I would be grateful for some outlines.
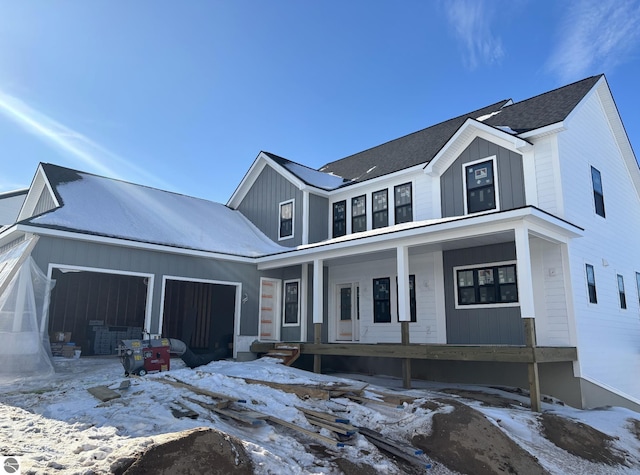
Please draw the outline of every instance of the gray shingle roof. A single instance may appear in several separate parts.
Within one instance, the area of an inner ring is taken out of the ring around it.
[[[337,189],[345,185],[350,183],[350,181],[341,177],[319,171],[268,152],[261,152],[286,169],[305,183],[312,186],[329,191]]]

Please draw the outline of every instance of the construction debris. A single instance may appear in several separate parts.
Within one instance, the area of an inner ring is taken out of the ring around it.
[[[389,453],[411,464],[421,468],[431,468],[432,464],[422,450],[416,448],[405,442],[397,441],[390,439],[375,431],[362,427],[358,427],[358,431],[368,439],[373,444],[380,449]]]
[[[286,365],[289,366],[295,361],[297,360],[300,355],[300,344],[282,343],[277,343],[263,356],[279,359]]]
[[[95,397],[103,402],[106,402],[115,399],[120,398],[121,394],[109,388],[105,385],[100,386],[91,387],[86,390]]]

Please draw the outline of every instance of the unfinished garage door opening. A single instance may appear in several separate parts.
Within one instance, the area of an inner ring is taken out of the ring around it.
[[[200,280],[188,280],[164,277],[164,289],[162,318],[162,333],[163,337],[181,339],[193,351],[201,353],[218,352],[221,357],[231,357],[235,321],[237,312],[237,300],[240,284],[236,283]]]
[[[81,350],[83,355],[101,355],[114,354],[120,339],[140,338],[145,327],[145,322],[150,312],[150,292],[153,276],[129,273],[125,274],[95,269],[59,267],[51,267],[50,276],[56,283],[51,295],[49,326],[50,332],[70,332],[71,339]]]

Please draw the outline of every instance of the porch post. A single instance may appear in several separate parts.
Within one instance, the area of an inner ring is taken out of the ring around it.
[[[398,316],[401,326],[401,343],[408,346],[410,339],[409,333],[410,311],[409,273],[408,258],[408,247],[400,245],[397,249],[397,271],[398,293]],[[402,372],[403,374],[403,388],[411,388],[411,359],[407,358],[403,360]]]
[[[314,334],[314,343],[317,344],[321,343],[322,328],[323,320],[323,276],[323,261],[319,259],[314,259],[313,266],[313,312]],[[314,354],[314,373],[321,373],[321,355],[317,354]]]
[[[524,225],[520,225],[514,229],[515,233],[515,243],[516,247],[518,292],[521,316],[524,324],[526,345],[532,349],[533,361],[528,364],[528,377],[530,393],[531,407],[532,411],[540,413],[541,407],[540,390],[538,364],[535,360],[536,335],[535,332],[535,314],[533,285],[531,259],[528,228]]]

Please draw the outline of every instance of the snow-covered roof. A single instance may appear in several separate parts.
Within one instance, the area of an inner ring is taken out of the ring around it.
[[[253,257],[287,250],[269,239],[239,212],[215,202],[103,177],[50,164],[42,164],[42,168],[53,190],[62,206],[38,216],[27,219],[21,223],[41,227],[200,251],[247,257]]]
[[[262,152],[266,155],[308,185],[324,190],[329,191],[335,190],[352,182],[351,181],[331,173],[327,173],[313,169],[292,161],[268,152]]]

